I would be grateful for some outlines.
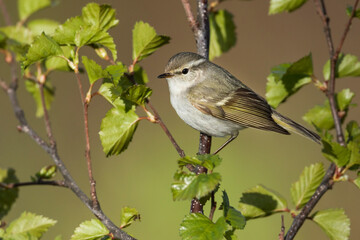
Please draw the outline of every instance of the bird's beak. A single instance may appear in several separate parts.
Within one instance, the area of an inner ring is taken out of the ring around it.
[[[162,74],[157,77],[158,78],[170,78],[174,76],[172,73],[164,73]]]

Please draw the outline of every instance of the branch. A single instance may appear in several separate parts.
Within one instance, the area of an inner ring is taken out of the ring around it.
[[[11,20],[6,7],[3,1],[4,0],[0,0],[0,6],[4,20],[5,20],[6,25],[11,25]]]
[[[10,183],[8,184],[4,183],[0,183],[0,187],[3,188],[7,189],[11,189],[24,186],[29,186],[40,185],[44,186],[47,185],[63,187],[68,188],[68,187],[65,181],[46,181],[39,179],[41,180],[39,180],[35,182],[28,182]]]
[[[192,30],[196,38],[196,35],[198,31],[198,25],[191,10],[191,8],[190,4],[188,0],[182,0],[182,3],[186,14],[188,19],[188,21]]]
[[[284,216],[282,214],[281,217],[281,230],[279,234],[279,240],[284,240],[285,230],[284,220]]]
[[[334,121],[337,139],[337,142],[343,146],[346,145],[339,117],[335,99],[335,73],[338,57],[343,45],[351,25],[359,0],[356,0],[354,4],[353,9],[346,26],[340,42],[335,53],[331,33],[329,22],[330,20],[327,14],[325,5],[324,0],[314,0],[316,11],[320,17],[323,23],[324,27],[324,31],[326,38],[328,46],[331,63],[330,67],[331,67],[330,77],[328,90],[326,92],[327,97],[328,97],[332,114]],[[318,202],[323,195],[330,189],[331,189],[334,183],[332,180],[333,177],[337,168],[333,162],[328,169],[326,173],[322,182],[317,189],[310,200],[309,200],[301,211],[299,215],[296,216],[290,228],[285,237],[286,240],[290,240],[294,238],[296,234],[303,224],[312,210]]]

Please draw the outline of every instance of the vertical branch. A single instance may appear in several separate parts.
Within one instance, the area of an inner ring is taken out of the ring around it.
[[[3,1],[4,0],[0,0],[0,6],[3,17],[6,25],[11,25],[11,20],[5,5]]]
[[[335,99],[335,92],[336,66],[338,58],[354,17],[357,6],[358,6],[359,0],[356,0],[354,4],[353,9],[346,26],[338,47],[335,52],[331,34],[331,31],[329,23],[330,20],[327,14],[326,8],[324,0],[314,0],[316,12],[320,17],[323,23],[325,35],[329,51],[330,59],[330,78],[326,94],[329,100],[331,111],[335,126],[337,141],[341,146],[346,146],[346,144],[341,126],[341,122],[338,113],[338,111]],[[331,189],[334,183],[332,180],[337,168],[333,162],[328,169],[321,183],[311,198],[306,204],[299,214],[295,218],[285,237],[286,240],[292,240],[295,236],[303,224],[307,217],[324,194],[330,189]]]
[[[39,89],[40,93],[42,106],[44,114],[44,118],[47,135],[49,139],[51,147],[53,147],[53,149],[56,145],[56,142],[54,137],[52,131],[51,125],[48,112],[47,110],[45,98],[44,93],[44,84],[42,83],[36,83],[39,85]]]

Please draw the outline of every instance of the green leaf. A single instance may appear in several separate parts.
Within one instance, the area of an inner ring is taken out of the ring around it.
[[[353,181],[356,186],[360,189],[360,177],[358,177]]]
[[[17,199],[19,190],[18,188],[9,189],[1,188],[0,186],[0,219],[2,219],[8,213],[16,199]],[[0,167],[0,182],[6,184],[15,183],[19,182],[15,174],[15,170],[10,168],[11,169],[1,169]]]
[[[324,105],[317,105],[308,111],[303,117],[303,119],[307,122],[312,125],[314,125],[318,128],[326,130],[330,130],[330,129],[334,128],[334,122],[333,120],[331,110],[328,101],[326,101]]]
[[[27,54],[26,55],[26,60],[22,63],[24,68],[26,68],[30,65],[34,63],[42,60],[49,57],[59,56],[63,56],[64,54],[62,50],[58,44],[50,37],[43,33],[41,35],[36,37],[31,45]]]
[[[59,57],[52,57],[45,60],[45,66],[48,71],[52,71],[56,70],[63,71],[73,71],[69,66],[67,60],[64,59]],[[71,58],[71,54],[72,48],[71,46],[61,46],[61,48],[64,54],[64,58],[65,57],[69,59]]]
[[[220,155],[207,154],[203,154],[205,155],[198,155],[194,157],[186,156],[185,157],[178,160],[179,167],[182,167],[188,165],[186,164],[198,165],[202,166],[206,168],[210,171],[213,171],[215,167],[219,166],[222,160],[219,156]]]
[[[32,213],[24,212],[19,218],[11,222],[9,226],[6,230],[6,234],[11,236],[11,237],[16,239],[20,237],[24,237],[29,236],[35,237],[37,239],[41,237],[50,227],[54,226],[57,221],[48,218],[43,216],[34,214]],[[29,239],[27,238],[22,238],[25,239]]]
[[[324,168],[322,163],[318,163],[308,166],[310,167],[305,167],[305,168],[300,176],[300,179],[296,182],[292,184],[291,189],[291,193],[292,199],[297,209],[301,209],[310,199],[320,184],[325,174]]]
[[[236,41],[235,25],[233,21],[233,15],[229,12],[225,10],[219,10],[215,12],[211,12],[209,16],[210,34],[210,42],[209,59],[211,60],[215,57],[219,57],[222,53],[226,52],[235,45]]]
[[[301,7],[303,4],[307,2],[307,0],[270,0],[269,16],[270,15],[275,14],[283,12],[291,12]]]
[[[344,111],[348,108],[352,100],[355,95],[354,93],[349,90],[351,89],[344,89],[336,95],[337,104],[339,109],[339,110]]]
[[[221,180],[221,175],[218,173],[201,174],[197,175],[194,173],[185,173],[180,171],[174,174],[174,178],[175,182],[171,184],[171,189],[173,196],[173,200],[189,200],[195,197],[199,199],[205,196],[214,190]]]
[[[118,106],[113,108],[108,111],[106,115],[102,120],[100,129],[101,129],[99,133],[104,153],[105,151],[106,156],[117,155],[124,151],[128,146],[131,141],[138,124],[138,117],[134,111],[134,109],[128,110],[130,111],[125,111],[125,106],[118,105]]]
[[[145,71],[140,65],[136,64],[135,63],[133,76],[136,83],[139,84],[145,85],[149,80],[148,81],[148,77]]]
[[[30,21],[27,25],[28,27],[31,31],[34,36],[39,35],[43,34],[41,33],[43,32],[47,35],[51,35],[53,34],[55,30],[60,24],[59,22],[49,19],[38,19]]]
[[[162,46],[170,42],[170,37],[161,35],[157,35],[155,29],[148,24],[141,21],[140,21],[135,24],[133,31],[133,60],[137,62],[141,61],[141,60],[150,55],[155,51]]]
[[[145,101],[151,96],[152,92],[153,91],[149,88],[143,85],[134,85],[130,87],[127,90],[122,93],[122,98],[132,102],[138,105],[144,105]]]
[[[227,230],[224,235],[224,238],[227,240],[238,240],[237,236],[234,234],[234,233],[236,229],[231,229],[233,230]]]
[[[271,69],[271,74],[267,78],[268,80],[266,90],[266,98],[268,102],[271,106],[275,108],[281,103],[286,101],[286,99],[298,91],[302,87],[307,84],[311,82],[311,78],[313,74],[312,54],[306,56],[291,64],[282,64],[275,67]]]
[[[271,191],[260,185],[258,185],[250,189],[243,193],[239,203],[239,209],[243,216],[244,216],[248,219],[267,216],[275,213],[283,211],[287,209],[287,203],[285,199],[281,197],[277,194]]]
[[[121,210],[121,214],[120,227],[121,229],[125,228],[129,226],[134,222],[137,220],[140,220],[140,215],[138,211],[134,208],[124,207]]]
[[[228,196],[226,192],[227,191],[223,191],[223,197],[222,195],[223,201],[221,207],[223,210],[225,219],[227,223],[231,226],[236,229],[242,229],[244,228],[246,224],[246,220],[244,216],[242,215],[240,211],[236,210],[234,207],[230,206],[230,204]]]
[[[121,79],[124,75],[128,71],[126,66],[120,62],[119,62],[115,65],[111,65],[107,66],[105,70],[107,71],[111,78],[111,79],[115,86],[117,86],[120,82]],[[131,85],[127,85],[126,88],[127,88]]]
[[[346,12],[349,17],[351,16],[353,9],[353,7],[351,6],[349,6],[346,8]],[[359,18],[360,18],[360,9],[356,9],[354,17]]]
[[[352,153],[351,154],[349,161],[347,165],[347,167],[350,167],[356,165],[360,165],[360,148],[359,144],[354,142],[349,142],[347,146],[348,150]]]
[[[347,125],[346,127],[345,136],[347,140],[347,142],[354,141],[352,142],[360,143],[360,128],[357,122],[355,121],[350,121]]]
[[[50,166],[46,166],[41,169],[36,175],[41,179],[50,179],[54,177],[55,177],[57,169],[56,165],[48,165]]]
[[[322,152],[325,157],[326,158],[337,165],[337,166],[342,167],[346,165],[350,160],[351,155],[351,151],[346,147],[342,146],[338,143],[333,141],[322,139],[323,147]]]
[[[71,236],[71,240],[96,240],[101,238],[109,234],[109,230],[97,219],[91,219],[90,221],[86,221],[81,223],[75,230],[73,235]]]
[[[18,0],[18,11],[20,20],[22,20],[22,21],[26,19],[31,15],[36,12],[44,8],[51,6],[51,0],[30,0],[32,1],[26,0]]]
[[[86,56],[82,56],[82,63],[83,63],[87,73],[90,84],[92,84],[98,80],[102,78],[108,77],[107,71],[103,70],[101,66],[94,61],[90,59],[89,60]]]
[[[35,101],[37,106],[36,116],[38,117],[42,117],[44,113],[41,98],[40,89],[38,83],[28,80],[26,80],[25,83],[26,90],[31,94]],[[47,81],[44,86],[43,88],[44,92],[45,104],[47,110],[49,110],[52,102],[54,98],[54,89],[48,81]]]
[[[224,217],[220,217],[214,224],[209,218],[199,213],[191,213],[184,218],[180,226],[180,236],[182,240],[194,240],[192,239],[201,240],[219,240],[223,239],[223,235],[227,229],[227,226]]]
[[[343,209],[329,209],[325,210],[319,211],[312,215],[312,220],[316,223],[321,227],[331,240],[348,240],[350,235],[350,220],[345,214]]]
[[[6,26],[8,27],[4,27],[0,28],[0,32],[4,33],[8,38],[20,44],[31,44],[33,40],[33,36],[30,30],[29,29],[22,26]]]
[[[349,76],[356,77],[360,76],[360,62],[359,62],[357,57],[353,55],[349,54],[343,55],[345,54],[340,54],[337,61],[335,68],[335,76],[336,78],[349,77]],[[323,75],[325,80],[329,80],[330,78],[330,60],[328,60],[324,66],[323,69]]]
[[[108,31],[111,28],[117,25],[119,21],[115,17],[115,9],[114,9],[109,5],[99,5],[96,3],[88,3],[82,10],[82,16],[85,22],[92,26],[94,26],[98,29],[100,29],[104,31]]]

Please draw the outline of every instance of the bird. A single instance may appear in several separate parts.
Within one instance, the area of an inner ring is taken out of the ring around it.
[[[248,128],[253,128],[275,132],[287,135],[291,132],[299,134],[315,142],[320,144],[320,139],[319,135],[297,123],[289,118],[282,115],[269,105],[266,100],[248,87],[229,72],[223,68],[200,55],[192,52],[180,52],[170,58],[165,68],[165,72],[159,75],[158,78],[167,80],[170,94],[170,101],[178,116],[187,124],[197,130],[210,136],[219,137],[231,136],[229,138],[214,154],[216,154],[237,137],[241,129]]]

